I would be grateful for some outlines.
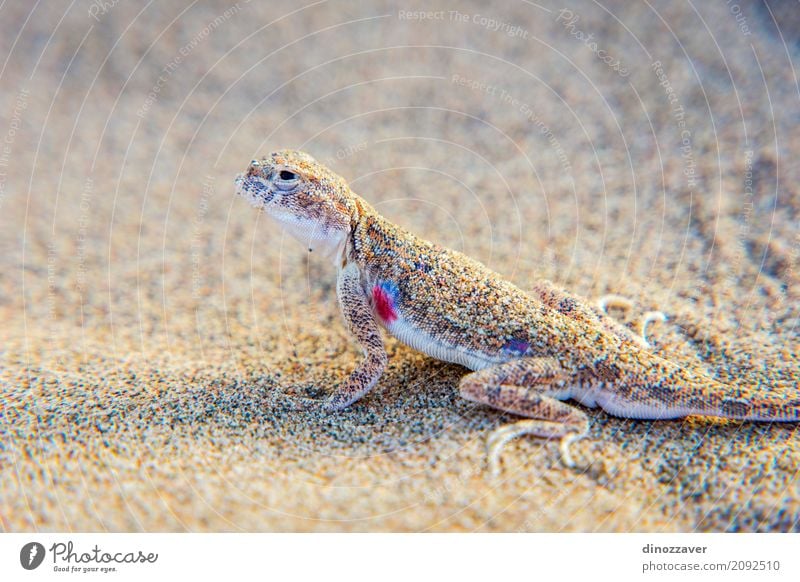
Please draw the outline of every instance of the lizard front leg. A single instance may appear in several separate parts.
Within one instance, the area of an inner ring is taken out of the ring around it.
[[[531,418],[497,428],[488,439],[488,461],[493,474],[499,473],[499,456],[505,444],[518,436],[529,434],[545,438],[559,438],[562,462],[572,468],[574,464],[569,454],[568,445],[586,434],[588,427],[588,420],[585,413],[559,400],[573,396],[570,376],[554,358],[541,357],[517,359],[469,374],[460,381],[460,395],[466,399],[491,406],[495,408]]]
[[[322,404],[325,411],[337,411],[345,408],[362,397],[373,388],[385,370],[388,360],[381,335],[380,329],[374,318],[373,313],[362,283],[361,274],[356,264],[351,263],[341,269],[337,283],[337,295],[346,326],[365,352],[365,357],[348,379]]]

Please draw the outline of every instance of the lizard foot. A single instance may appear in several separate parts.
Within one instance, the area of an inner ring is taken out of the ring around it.
[[[287,403],[287,407],[293,411],[312,412],[323,414],[338,412],[348,407],[360,398],[362,394],[361,387],[358,383],[354,383],[349,379],[335,387],[331,394],[323,390],[313,388],[304,390],[306,395],[289,394],[283,393],[283,401]]]
[[[629,311],[634,306],[631,300],[623,296],[613,294],[609,294],[598,299],[597,306],[603,313],[608,314],[608,308],[615,308],[624,311]],[[648,311],[642,316],[640,327],[641,327],[640,336],[646,347],[653,348],[647,337],[647,329],[648,325],[654,322],[663,322],[667,320],[667,316],[662,311]]]
[[[547,421],[529,420],[525,420],[506,425],[494,430],[487,440],[487,459],[491,475],[495,477],[501,473],[500,462],[500,456],[507,443],[519,437],[530,434],[541,437],[543,430],[547,432],[548,428],[541,425],[546,424],[552,424]],[[573,469],[577,466],[572,457],[569,450],[569,445],[586,435],[576,432],[572,432],[561,437],[559,444],[560,460],[565,467]]]
[[[282,398],[281,403],[286,405],[287,410],[302,412],[312,412],[318,410],[322,410],[325,401],[323,400],[305,397],[294,395],[284,394]]]
[[[538,358],[521,358],[474,372],[462,378],[460,385],[460,395],[466,399],[528,418],[496,429],[487,441],[489,468],[495,476],[499,471],[499,457],[505,444],[518,436],[529,434],[548,439],[553,438],[561,439],[561,457],[566,466],[575,466],[569,452],[569,444],[586,433],[588,429],[588,419],[582,411],[560,400],[569,395],[569,375],[554,358],[542,357]]]

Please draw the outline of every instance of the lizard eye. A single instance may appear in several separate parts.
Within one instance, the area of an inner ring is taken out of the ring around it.
[[[278,189],[285,191],[288,191],[294,189],[299,181],[299,175],[296,173],[289,170],[281,170],[275,178],[274,182]]]

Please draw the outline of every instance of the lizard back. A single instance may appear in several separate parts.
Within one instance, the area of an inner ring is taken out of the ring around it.
[[[420,238],[373,212],[367,212],[359,218],[353,230],[348,259],[356,262],[364,275],[365,291],[371,299],[376,317],[388,331],[410,346],[436,358],[462,364],[474,370],[525,355],[537,355],[537,346],[546,346],[547,352],[567,338],[564,322],[536,298],[526,293],[479,262],[463,254]]]

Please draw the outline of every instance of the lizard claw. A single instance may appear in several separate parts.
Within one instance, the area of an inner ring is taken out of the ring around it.
[[[602,297],[597,301],[597,307],[607,315],[609,308],[616,308],[626,312],[634,306],[631,300],[621,295],[610,294]],[[663,322],[667,320],[667,316],[662,311],[648,311],[643,316],[641,322],[641,330],[640,335],[646,347],[651,348],[654,346],[648,341],[647,334],[647,328],[650,323],[657,322]]]
[[[667,320],[667,316],[663,312],[659,311],[650,311],[645,313],[642,319],[642,323],[641,334],[645,342],[648,346],[652,347],[652,344],[648,341],[647,336],[647,327],[650,323],[655,322],[664,322]]]
[[[609,294],[601,297],[597,300],[597,307],[602,311],[608,315],[608,308],[616,308],[624,311],[628,311],[633,307],[633,303],[629,298],[615,294]]]
[[[311,398],[307,396],[302,396],[295,393],[289,393],[283,392],[280,402],[285,405],[287,409],[296,412],[308,412],[320,409],[325,401],[320,399]]]
[[[585,435],[578,433],[569,433],[562,438],[559,444],[560,458],[561,462],[568,468],[573,469],[577,466],[572,457],[569,450],[569,445],[574,442],[582,438]]]
[[[320,401],[308,398],[295,396],[287,396],[283,401],[289,405],[286,407],[293,411],[302,412],[309,412],[321,407]]]
[[[487,440],[487,460],[491,475],[496,478],[501,473],[500,463],[500,456],[505,445],[510,441],[518,437],[531,432],[525,422],[525,420],[519,423],[502,426],[494,430]],[[562,464],[569,469],[574,469],[578,467],[571,455],[569,449],[569,445],[585,436],[585,434],[576,432],[572,432],[565,435],[560,439],[559,446],[559,457]]]

